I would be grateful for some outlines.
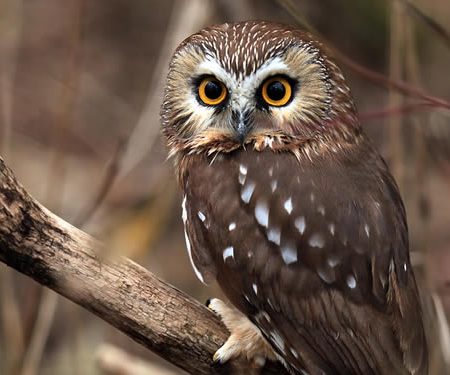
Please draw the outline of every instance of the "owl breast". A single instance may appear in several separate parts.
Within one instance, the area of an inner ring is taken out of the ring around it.
[[[315,157],[314,163],[305,159],[301,162],[290,152],[275,154],[271,151],[237,150],[214,158],[201,155],[186,156],[180,162],[180,178],[184,192],[184,217],[187,245],[194,268],[201,281],[216,279],[231,302],[253,320],[276,349],[294,368],[311,371],[317,368],[329,373],[364,374],[383,373],[382,365],[406,374],[399,342],[386,311],[392,308],[389,296],[393,287],[392,272],[396,273],[395,286],[405,291],[407,303],[417,305],[408,255],[407,233],[403,207],[396,188],[382,161],[375,153],[361,155],[356,147],[329,162],[329,158]],[[415,347],[420,347],[424,338],[420,329],[406,334]],[[412,309],[410,314],[403,319],[420,321],[419,310]],[[354,344],[360,349],[348,354],[346,347]],[[421,366],[424,354],[419,352],[415,360]]]

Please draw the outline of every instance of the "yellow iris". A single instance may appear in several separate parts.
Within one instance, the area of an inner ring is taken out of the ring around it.
[[[285,77],[275,76],[265,81],[262,87],[261,93],[263,99],[268,105],[278,107],[286,105],[290,100],[292,96],[292,87],[290,83]]]
[[[205,77],[200,83],[198,90],[198,95],[201,101],[205,104],[209,106],[215,106],[220,104],[226,99],[227,95],[227,90],[224,84],[215,78],[213,77]]]

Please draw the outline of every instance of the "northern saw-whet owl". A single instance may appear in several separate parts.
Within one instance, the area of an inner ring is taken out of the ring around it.
[[[162,110],[162,126],[183,192],[182,214],[189,257],[199,279],[206,283],[215,279],[236,310],[215,299],[210,304],[230,330],[230,338],[215,354],[214,359],[223,362],[240,354],[261,364],[267,358],[280,360],[293,374],[427,374],[427,348],[417,287],[410,261],[405,211],[397,187],[384,162],[362,132],[350,91],[340,69],[325,53],[323,47],[308,34],[288,26],[254,21],[208,27],[187,38],[175,52],[170,65]]]

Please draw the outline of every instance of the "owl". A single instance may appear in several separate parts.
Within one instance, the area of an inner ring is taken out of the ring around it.
[[[214,298],[209,306],[219,314],[230,332],[229,340],[213,355],[216,361],[224,362],[238,356],[244,356],[262,366],[267,358],[280,360],[292,374],[427,374],[427,348],[417,287],[410,261],[405,211],[397,187],[384,162],[363,133],[349,88],[339,67],[327,56],[323,46],[307,33],[285,25],[253,21],[227,24],[206,28],[186,39],[176,50],[170,64],[162,109],[162,127],[183,193],[182,210],[187,250],[196,275],[204,284],[216,280],[232,306]]]

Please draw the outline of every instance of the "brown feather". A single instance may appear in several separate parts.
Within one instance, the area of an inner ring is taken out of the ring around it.
[[[250,21],[207,28],[186,39],[175,52],[170,68],[162,112],[163,128],[184,194],[184,220],[191,259],[198,275],[206,281],[215,278],[232,303],[259,327],[265,337],[294,373],[351,375],[382,374],[427,374],[427,350],[418,293],[410,261],[405,211],[397,187],[384,162],[362,134],[350,91],[339,68],[326,54],[325,49],[308,34],[288,26],[264,22]],[[257,89],[266,78],[279,73],[279,68],[297,82],[299,87],[291,103],[282,108],[257,108]],[[229,97],[222,107],[213,108],[201,105],[196,97],[194,80],[206,72],[213,75],[227,87]],[[244,138],[236,136],[236,113],[243,110],[245,105],[247,133]],[[245,85],[245,96],[239,94]]]

